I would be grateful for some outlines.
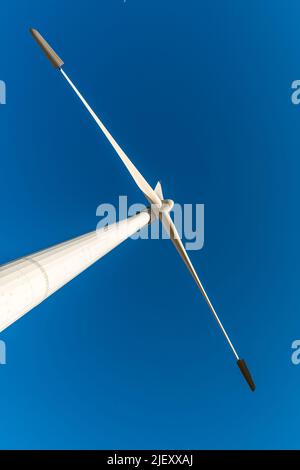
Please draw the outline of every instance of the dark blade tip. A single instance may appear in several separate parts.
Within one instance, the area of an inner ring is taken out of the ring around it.
[[[254,383],[249,370],[247,366],[245,361],[243,359],[239,359],[238,361],[237,359],[237,364],[240,370],[248,384],[253,393],[256,387]]]
[[[30,28],[29,30],[31,34],[46,56],[49,60],[55,69],[56,68],[60,68],[65,64],[62,60],[55,52],[39,32],[39,31],[33,28]]]

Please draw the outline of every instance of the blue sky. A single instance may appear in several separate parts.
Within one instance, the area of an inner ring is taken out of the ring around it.
[[[136,0],[36,1],[11,1],[2,6],[0,39],[1,55],[0,79],[7,84],[7,104],[0,107],[1,141],[1,263],[6,262],[94,229],[97,222],[96,207],[103,202],[117,203],[119,195],[128,195],[130,204],[145,201],[108,145],[61,77],[49,65],[27,32],[32,25],[41,31],[65,61],[65,69],[151,184],[162,179],[165,195],[181,203],[205,203],[205,243],[203,249],[190,255],[241,356],[248,361],[258,389],[251,395],[239,373],[231,353],[187,271],[168,240],[129,240],[0,335],[7,345],[7,365],[0,367],[1,411],[0,448],[74,448],[125,449],[136,448],[253,449],[299,448],[298,432],[300,368],[291,364],[291,343],[300,337],[299,310],[299,148],[300,108],[291,103],[291,82],[300,78],[299,43],[300,2],[279,0],[223,1]]]

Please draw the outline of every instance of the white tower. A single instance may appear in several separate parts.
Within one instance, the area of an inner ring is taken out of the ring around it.
[[[0,332],[24,315],[74,278],[114,248],[150,222],[150,210],[145,210],[127,219],[70,240],[11,262],[0,267]]]

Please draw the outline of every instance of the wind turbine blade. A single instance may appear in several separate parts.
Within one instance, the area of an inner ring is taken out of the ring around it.
[[[154,190],[157,195],[158,195],[161,200],[163,200],[164,199],[161,183],[159,180],[158,183],[156,185]]]
[[[244,360],[240,359],[226,331],[213,306],[202,284],[190,259],[183,245],[178,232],[174,223],[171,218],[169,213],[165,212],[160,212],[159,216],[162,223],[170,238],[196,283],[210,309],[214,316],[226,339],[236,358],[238,366],[244,377],[253,392],[255,388],[255,385],[252,379],[249,371]]]
[[[151,203],[161,207],[161,200],[127,156],[112,136],[96,114],[83,97],[71,80],[63,70],[62,67],[64,63],[42,36],[36,29],[30,28],[30,32],[47,57],[55,68],[59,69],[62,74],[68,83],[70,85],[95,121],[121,159],[137,185],[146,197]]]
[[[161,208],[161,200],[142,175],[133,164],[128,157],[115,140],[99,118],[90,106],[64,71],[61,68],[60,70],[62,74],[79,98],[95,121],[103,133],[117,153],[131,175],[137,185],[143,193],[148,200],[153,204],[157,205]]]
[[[210,309],[214,315],[226,338],[232,350],[235,355],[238,361],[239,357],[226,332],[205,290],[200,280],[190,259],[183,245],[178,232],[174,223],[171,218],[169,213],[161,212],[160,215],[160,220],[162,221],[163,225],[175,247],[183,260],[186,266],[190,272],[207,303]]]

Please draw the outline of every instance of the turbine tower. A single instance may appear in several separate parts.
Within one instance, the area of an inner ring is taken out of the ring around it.
[[[0,267],[0,332],[16,321],[74,278],[139,230],[146,226],[152,220],[149,208],[129,218],[46,249],[21,258],[6,264]]]

